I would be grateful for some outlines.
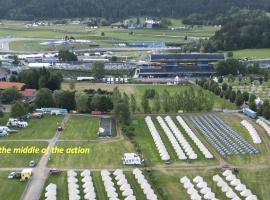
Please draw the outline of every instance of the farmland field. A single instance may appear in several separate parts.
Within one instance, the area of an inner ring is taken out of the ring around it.
[[[1,183],[0,192],[1,199],[10,200],[15,200],[20,199],[21,194],[22,194],[24,189],[26,185],[26,183],[25,182],[21,182],[13,180],[8,180],[7,177],[9,174],[9,172],[0,172],[0,185]]]
[[[61,135],[60,139],[67,140],[92,140],[97,139],[97,135],[99,126],[99,119],[98,117],[80,116],[71,116],[67,125]]]
[[[30,140],[37,139],[41,140],[50,139],[54,135],[58,125],[62,120],[63,116],[50,116],[45,115],[42,119],[32,119],[28,121],[29,127],[24,129],[16,129],[19,131],[16,133],[10,134],[7,136],[0,138],[0,140],[19,140],[17,139]],[[6,122],[2,124],[3,126]]]

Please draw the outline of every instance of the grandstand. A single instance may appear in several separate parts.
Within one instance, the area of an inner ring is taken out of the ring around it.
[[[151,59],[149,67],[139,68],[136,69],[134,78],[145,78],[149,77],[153,78],[176,77],[174,76],[185,77],[189,77],[210,76],[215,73],[214,66],[217,62],[224,60],[224,54],[220,53],[182,53],[180,54],[152,54],[150,59]]]

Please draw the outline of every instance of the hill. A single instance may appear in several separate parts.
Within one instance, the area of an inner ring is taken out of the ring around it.
[[[111,19],[115,19],[124,18],[130,16],[149,16],[172,17],[184,17],[194,13],[205,14],[208,16],[215,16],[219,13],[223,13],[230,8],[235,7],[253,9],[262,9],[268,11],[270,10],[270,2],[267,0],[259,0],[255,1],[251,0],[191,0],[188,1],[184,0],[138,0],[134,1],[128,0],[113,0],[109,1],[103,0],[61,0],[57,1],[53,0],[7,0],[0,0],[0,18],[26,20],[56,18],[65,18],[88,17],[103,17]]]

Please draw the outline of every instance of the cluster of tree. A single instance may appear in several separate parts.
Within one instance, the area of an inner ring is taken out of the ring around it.
[[[144,113],[149,113],[153,112],[157,113],[161,111],[162,110],[165,112],[177,112],[181,110],[182,111],[187,112],[204,111],[208,111],[212,110],[214,103],[213,99],[210,95],[206,93],[201,89],[195,89],[191,86],[177,93],[173,94],[169,93],[166,89],[161,93],[159,93],[154,90],[153,94],[155,95],[153,97],[148,95],[150,94],[149,93],[147,89],[141,99],[141,106],[143,110]],[[132,108],[132,110],[136,110],[137,109]],[[150,105],[150,99],[152,103]]]
[[[35,69],[25,70],[20,73],[17,78],[17,81],[20,82],[25,83],[27,88],[35,89],[46,88],[50,89],[51,90],[55,90],[60,89],[61,85],[63,79],[61,73],[48,70],[44,68],[40,69]]]
[[[220,30],[216,32],[214,36],[210,40],[205,42],[204,47],[204,52],[211,52],[219,50],[224,50],[226,51],[231,50],[253,48],[270,48],[270,17],[266,12],[258,10],[237,10],[235,12],[225,18],[223,22],[224,24]]]
[[[207,80],[203,79],[203,80],[196,81],[197,84],[203,88],[210,91],[215,94],[215,95],[228,100],[233,103],[234,103],[238,106],[242,106],[245,101],[246,103],[249,99],[249,93],[247,92],[242,92],[238,90],[237,92],[234,91],[230,85],[229,87],[227,83],[223,83],[221,87],[220,87],[218,83],[217,83],[212,80]]]
[[[21,97],[21,94],[16,88],[12,87],[10,88],[8,88],[4,90],[0,93],[0,98],[1,102],[5,104],[9,104],[20,99],[21,99],[22,95]]]
[[[270,10],[270,4],[268,0],[259,0],[255,1],[249,0],[206,0],[202,1],[194,0],[169,0],[165,1],[159,0],[154,1],[146,0],[139,0],[135,1],[125,0],[113,0],[109,1],[89,0],[71,1],[73,0],[63,0],[59,1],[49,0],[44,1],[40,0],[8,0],[10,1],[0,0],[0,17],[4,18],[26,20],[33,19],[56,18],[60,18],[93,17],[102,17],[110,19],[112,18],[116,19],[125,18],[131,16],[151,16],[174,17],[180,17],[187,16],[193,13],[206,14],[209,18],[214,17],[218,14],[223,13],[233,7],[247,8],[252,9],[261,9]]]
[[[85,113],[93,111],[109,112],[113,109],[113,105],[111,99],[111,95],[106,94],[102,94],[98,92],[94,92],[90,94],[84,93],[76,93],[75,95],[75,91],[70,91],[58,90],[52,91],[46,88],[43,88],[39,90],[37,94],[34,102],[36,107],[40,108],[41,107],[54,107],[65,108],[69,110],[72,110],[77,109],[79,113],[80,112]]]
[[[254,64],[255,65],[247,65],[240,61],[239,60],[230,58],[224,61],[220,61],[216,66],[215,68],[217,75],[222,76],[231,74],[232,75],[239,75],[260,74],[265,73],[261,70],[260,70],[259,66]]]
[[[78,59],[77,55],[76,55],[72,52],[71,52],[68,50],[59,50],[58,58],[62,61],[69,62],[73,62],[78,61]],[[67,35],[66,38],[68,37]]]

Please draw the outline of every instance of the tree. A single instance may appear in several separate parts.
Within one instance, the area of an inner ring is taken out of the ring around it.
[[[70,110],[76,109],[75,108],[75,104],[76,106],[75,99],[75,92],[73,91],[66,91],[60,90],[56,90],[53,92],[53,96],[54,104],[56,107],[63,108]]]
[[[234,55],[233,52],[229,51],[231,52],[227,52],[227,57],[229,58],[233,58]]]
[[[151,111],[149,104],[149,101],[145,93],[142,97],[141,103],[144,113],[150,113]]]
[[[59,50],[58,56],[60,60],[67,62],[67,61],[69,62],[78,61],[78,57],[72,52],[71,52],[68,50]]]
[[[131,95],[131,109],[132,113],[135,113],[137,108],[137,103],[134,95],[132,93]]]
[[[74,90],[75,88],[75,81],[72,80],[71,82],[70,80],[69,87],[70,90]]]
[[[17,55],[14,55],[13,58],[12,64],[15,65],[19,65],[20,63],[19,59]]]
[[[236,98],[235,97],[235,102],[237,106],[241,106],[244,102],[244,100],[243,96],[240,91],[237,91]]]
[[[153,101],[154,101],[153,103],[154,107],[153,109],[157,114],[160,110],[160,98],[158,93],[156,91]]]
[[[21,117],[27,114],[27,109],[25,105],[23,105],[25,104],[19,101],[17,101],[12,105],[11,110],[11,117],[18,118],[16,117]]]
[[[92,69],[93,76],[97,79],[99,80],[103,78],[105,74],[105,68],[104,63],[100,62],[94,62]]]
[[[257,107],[255,103],[256,97],[254,94],[251,94],[249,98],[249,108],[252,110],[257,111]]]
[[[81,113],[85,113],[89,111],[88,104],[88,97],[87,95],[82,93],[78,93],[77,95],[76,93],[75,99],[76,103],[76,107],[77,111]]]
[[[222,90],[225,91],[227,90],[228,86],[228,84],[227,83],[223,83],[222,86]]]
[[[14,101],[19,100],[21,98],[21,94],[20,93],[16,88],[12,87],[10,88],[8,88],[4,90],[1,94],[1,99],[2,103],[8,104],[13,102]]]
[[[104,37],[105,35],[105,33],[103,32],[101,32],[101,36]]]
[[[18,81],[16,76],[15,75],[11,75],[9,79],[10,82],[17,82]]]
[[[236,95],[235,91],[231,91],[230,94],[229,98],[232,103],[235,102]]]
[[[242,95],[243,95],[243,100],[247,102],[249,99],[249,93],[246,91],[244,91]]]
[[[122,123],[126,125],[129,125],[131,121],[131,116],[129,108],[123,100],[121,100],[116,104],[115,109],[115,115],[118,120]]]
[[[34,102],[35,104],[38,108],[45,107],[50,107],[54,106],[54,103],[52,94],[51,90],[50,90],[46,88],[43,88],[41,89],[37,92],[36,97]]]

